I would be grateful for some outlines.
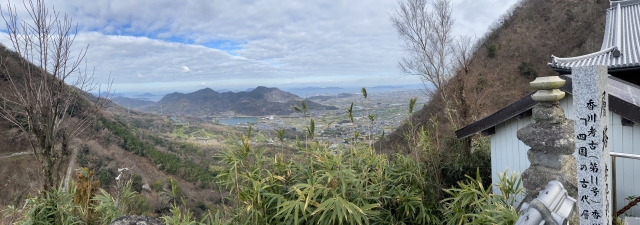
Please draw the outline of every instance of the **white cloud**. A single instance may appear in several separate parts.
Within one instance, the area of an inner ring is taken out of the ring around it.
[[[159,82],[196,82],[194,86],[204,82],[216,85],[237,85],[256,86],[262,83],[281,84],[287,82],[296,83],[333,81],[338,83],[342,81],[365,80],[369,82],[420,82],[414,78],[402,78],[396,65],[404,53],[394,29],[389,21],[389,15],[393,15],[397,4],[396,0],[370,1],[359,0],[349,1],[301,1],[279,0],[250,1],[238,0],[229,1],[173,0],[95,0],[88,3],[84,0],[46,0],[47,4],[69,15],[78,24],[80,31],[76,40],[76,49],[89,45],[88,59],[89,68],[95,68],[97,80],[104,82],[110,73],[117,83],[129,84]],[[454,0],[454,14],[457,25],[456,32],[460,34],[474,33],[480,37],[485,29],[516,0]],[[375,74],[385,74],[385,79],[378,78]],[[23,16],[24,11],[18,3],[17,7]],[[0,39],[5,45],[7,39]]]

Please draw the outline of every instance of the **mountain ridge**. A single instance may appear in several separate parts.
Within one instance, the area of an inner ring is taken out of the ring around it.
[[[150,105],[156,103],[152,101],[151,101],[132,98],[121,96],[116,96],[111,99],[111,101],[123,107],[137,108],[140,107]]]
[[[161,111],[164,114],[174,114],[194,116],[226,115],[233,114],[252,116],[275,115],[287,115],[295,112],[291,108],[292,105],[298,105],[304,100],[293,94],[274,87],[259,86],[247,92],[225,92],[221,93],[209,88],[205,88],[189,93],[183,93],[175,92],[166,95],[156,103],[151,103],[144,105],[136,106],[139,111],[157,113]],[[333,110],[337,107],[324,105],[306,100],[307,107],[312,110]]]

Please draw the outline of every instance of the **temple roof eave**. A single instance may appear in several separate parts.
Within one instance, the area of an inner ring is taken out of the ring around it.
[[[592,58],[613,52],[613,51],[618,50],[618,47],[614,46],[592,53],[580,56],[563,58],[552,55],[552,60],[551,64],[555,65],[559,63],[569,63]]]
[[[631,67],[640,67],[640,26],[636,26],[640,21],[638,15],[640,15],[640,0],[628,0],[624,1],[619,1],[611,2],[611,6],[607,11],[605,31],[601,49],[602,50],[581,56],[562,58],[563,57],[552,56],[552,60],[548,65],[557,71],[569,70],[573,67],[591,65],[604,65],[608,67],[610,71],[613,69]]]

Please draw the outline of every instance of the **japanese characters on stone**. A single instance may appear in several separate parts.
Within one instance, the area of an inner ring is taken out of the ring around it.
[[[578,195],[579,213],[581,224],[610,224],[611,212],[609,182],[609,176],[608,119],[607,114],[608,106],[607,80],[606,67],[592,66],[588,67],[573,68],[573,97],[576,120],[575,127],[576,161],[578,180]]]

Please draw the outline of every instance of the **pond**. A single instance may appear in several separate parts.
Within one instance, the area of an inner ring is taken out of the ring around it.
[[[220,123],[227,125],[235,125],[249,123],[256,123],[258,119],[257,117],[233,117],[235,118],[222,119],[216,120]]]

